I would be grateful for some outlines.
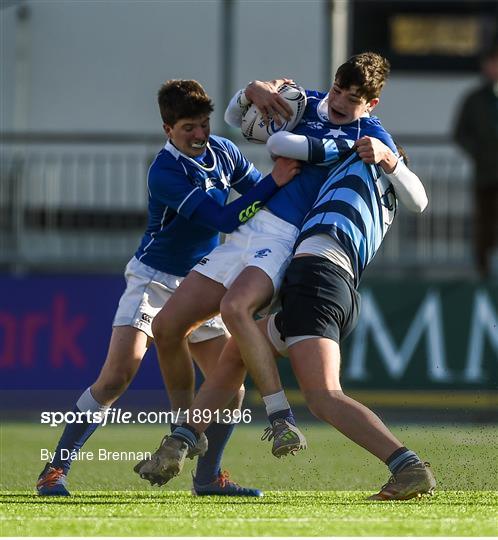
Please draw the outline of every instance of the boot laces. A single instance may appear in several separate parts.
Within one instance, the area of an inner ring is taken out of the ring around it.
[[[229,471],[225,470],[220,473],[220,474],[217,479],[217,483],[223,488],[229,486],[227,485],[231,484],[237,488],[241,487],[240,486],[234,482],[230,480],[230,475]]]
[[[39,487],[43,486],[52,487],[56,485],[65,475],[63,468],[50,468],[44,476],[38,481],[37,486]]]
[[[262,436],[261,437],[261,441],[266,440],[271,441],[271,438],[272,440],[274,436],[274,432],[273,427],[266,427],[264,431]]]
[[[281,418],[277,418],[271,423],[273,424],[265,429],[261,438],[261,440],[267,440],[269,441],[274,438],[278,436],[280,432],[289,427],[287,420]]]

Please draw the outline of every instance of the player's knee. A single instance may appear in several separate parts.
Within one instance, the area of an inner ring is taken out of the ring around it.
[[[344,394],[340,391],[328,391],[324,394],[320,393],[320,395],[306,396],[308,407],[311,413],[318,419],[326,422],[332,425],[335,425],[341,413],[340,402],[344,399]]]
[[[244,298],[233,295],[225,295],[220,304],[220,312],[225,323],[234,324],[245,319],[247,317],[253,317],[250,308]]]
[[[323,405],[321,404],[317,401],[312,401],[308,400],[308,408],[314,417],[318,419],[319,420],[325,421],[325,411]]]
[[[159,314],[152,322],[151,327],[154,339],[157,343],[165,344],[182,340],[184,336],[181,331],[176,322],[168,317],[169,316]]]
[[[118,399],[125,391],[131,382],[133,377],[133,373],[125,371],[113,372],[110,376],[108,375],[104,378],[99,377],[95,384],[95,393],[105,399],[105,401]]]

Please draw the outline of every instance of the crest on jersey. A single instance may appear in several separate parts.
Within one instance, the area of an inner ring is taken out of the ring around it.
[[[228,187],[229,185],[228,181],[223,171],[222,170],[219,178],[215,177],[209,177],[205,179],[205,190],[207,191],[214,188],[224,189]]]
[[[272,249],[266,248],[259,250],[255,253],[254,257],[257,258],[262,258],[266,256],[273,251],[270,250]]]
[[[384,227],[389,228],[394,220],[397,208],[397,201],[394,188],[390,181],[383,175],[381,175],[376,182],[382,208],[383,220]]]

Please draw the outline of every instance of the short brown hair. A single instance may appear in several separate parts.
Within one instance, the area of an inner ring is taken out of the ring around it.
[[[358,94],[367,101],[379,97],[390,71],[390,64],[388,60],[377,53],[371,52],[366,52],[352,56],[347,62],[340,66],[337,70],[335,78],[336,83],[342,88],[358,87]]]
[[[201,84],[194,80],[169,80],[161,86],[158,92],[158,101],[161,117],[165,124],[172,126],[179,120],[183,118],[192,118],[211,113],[214,109],[214,105],[212,101],[205,91]]]

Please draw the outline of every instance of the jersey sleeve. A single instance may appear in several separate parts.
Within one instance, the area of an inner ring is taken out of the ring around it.
[[[395,168],[391,173],[384,173],[393,185],[397,198],[403,203],[406,208],[413,212],[421,213],[427,207],[428,201],[425,189],[419,177],[404,164],[402,158],[399,158]]]
[[[258,182],[261,180],[262,176],[261,172],[245,157],[237,146],[230,141],[226,141],[228,151],[234,167],[231,179],[230,186],[242,195],[246,193],[250,189]]]
[[[212,228],[217,231],[229,234],[256,214],[278,189],[278,187],[270,174],[259,182],[250,190],[239,198],[224,206],[220,205],[213,199],[203,192],[205,196],[204,200],[200,203],[192,214],[190,219],[195,223]]]
[[[225,111],[224,118],[225,122],[229,125],[235,128],[240,128],[241,126],[243,116],[247,110],[250,104],[245,95],[245,89],[241,89],[237,91],[231,99]]]
[[[193,185],[186,174],[179,170],[172,168],[161,168],[154,171],[150,170],[148,185],[150,196],[166,206],[173,209],[180,215],[188,219],[206,195],[202,189]]]
[[[395,144],[391,136],[384,128],[375,116],[367,120],[367,122],[362,128],[361,136],[367,136],[377,138],[387,146],[394,152],[397,157],[399,154]]]
[[[299,135],[284,131],[273,134],[269,139],[266,144],[268,151],[273,155],[287,157],[314,164],[323,165],[330,165],[350,154],[351,150],[354,145],[354,141],[346,139],[339,139],[325,138],[321,139],[304,135]]]

